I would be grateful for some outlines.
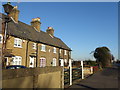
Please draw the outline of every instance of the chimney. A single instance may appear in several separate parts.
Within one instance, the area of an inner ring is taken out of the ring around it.
[[[33,18],[31,22],[31,26],[35,28],[37,31],[40,31],[40,27],[41,21],[40,23],[40,18]]]
[[[54,29],[52,27],[48,27],[48,29],[46,31],[47,33],[53,36],[54,36]]]
[[[18,23],[19,12],[21,11],[19,11],[17,6],[14,6],[14,7],[10,13],[9,16],[13,18],[14,20],[14,21]]]

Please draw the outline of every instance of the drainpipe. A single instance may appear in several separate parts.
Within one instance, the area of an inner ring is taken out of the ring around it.
[[[36,66],[37,68],[38,60],[38,43],[35,45],[37,45],[36,50]]]
[[[60,65],[60,47],[58,50],[58,57],[59,67]]]
[[[27,63],[28,52],[28,45],[29,41],[27,41],[26,50],[26,68],[27,66],[28,61]],[[28,67],[29,67],[29,66],[28,65]]]

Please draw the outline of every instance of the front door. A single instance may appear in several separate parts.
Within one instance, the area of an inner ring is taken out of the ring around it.
[[[62,59],[60,59],[60,66],[64,66],[64,60]]]
[[[32,67],[32,69],[35,65],[35,58],[34,57],[30,57],[30,62],[29,67]]]

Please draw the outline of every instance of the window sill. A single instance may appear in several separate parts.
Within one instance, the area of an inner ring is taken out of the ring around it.
[[[41,50],[43,52],[47,52],[45,50]]]
[[[16,48],[23,48],[20,46],[13,46]]]

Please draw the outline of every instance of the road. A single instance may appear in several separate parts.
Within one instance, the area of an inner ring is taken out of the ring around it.
[[[110,68],[106,68],[102,70],[104,71],[99,71],[88,78],[85,79],[73,85],[66,89],[69,89],[67,90],[74,88],[81,88],[82,89],[83,88],[89,90],[97,90],[101,88],[110,88],[116,90],[120,90],[120,89],[116,89],[119,88],[120,88],[120,85],[117,84],[120,84],[120,67],[114,66]]]

